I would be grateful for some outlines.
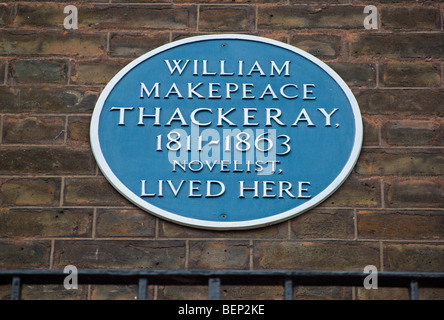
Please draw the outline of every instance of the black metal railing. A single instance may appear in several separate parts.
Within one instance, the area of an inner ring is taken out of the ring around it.
[[[277,270],[256,271],[246,270],[139,270],[91,269],[78,269],[77,274],[78,284],[115,284],[138,285],[138,299],[147,300],[147,285],[183,285],[187,286],[202,285],[208,285],[208,297],[211,301],[220,299],[220,285],[282,285],[284,289],[284,298],[292,301],[294,288],[299,285],[310,286],[363,286],[364,280],[369,274],[359,271],[329,271]],[[410,299],[415,300],[419,299],[419,288],[444,288],[444,272],[377,272],[377,287],[397,287],[409,289]],[[62,284],[68,274],[60,270],[20,270],[0,270],[0,284],[11,284],[11,300],[21,300],[21,289],[23,284]]]

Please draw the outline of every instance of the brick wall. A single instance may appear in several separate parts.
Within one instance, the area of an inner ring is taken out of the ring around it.
[[[100,1],[13,1],[0,4],[0,269],[23,268],[60,269],[69,264],[82,268],[216,269],[314,269],[361,270],[370,263],[383,271],[444,271],[444,44],[443,21],[444,5],[439,1],[381,1],[211,0],[106,0]],[[279,40],[310,52],[327,63],[345,79],[357,97],[363,116],[365,137],[361,156],[352,174],[337,192],[315,209],[295,218],[270,227],[248,231],[204,231],[180,226],[155,217],[138,209],[117,193],[98,170],[89,145],[89,120],[97,98],[104,86],[118,70],[137,56],[168,42],[194,35],[226,32],[258,35]],[[77,290],[66,290],[61,286],[24,286],[23,298],[133,299],[137,291],[135,286],[82,286]],[[407,290],[323,287],[319,288],[298,287],[294,293],[297,298],[336,298],[340,299],[407,298]],[[282,287],[223,287],[222,298],[283,298]],[[208,289],[149,286],[149,297],[157,299],[186,298],[206,298]],[[378,30],[366,30],[363,25],[365,5],[376,5],[379,15]],[[65,30],[63,9],[68,3],[78,7],[78,30]],[[422,290],[420,298],[444,298],[444,291]],[[8,298],[10,286],[0,286],[0,298]]]

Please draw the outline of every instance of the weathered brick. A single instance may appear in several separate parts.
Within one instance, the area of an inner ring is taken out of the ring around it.
[[[2,209],[0,212],[0,237],[91,237],[93,211],[91,210],[63,209]]]
[[[439,65],[436,65],[430,62],[424,62],[388,62],[382,65],[382,76],[381,83],[386,86],[392,86],[399,87],[397,86],[416,87],[428,87],[439,86],[440,82],[441,69]]]
[[[321,59],[330,59],[338,57],[340,55],[341,47],[341,37],[335,35],[319,34],[294,34],[290,39],[290,44],[299,48]]]
[[[371,87],[376,85],[376,67],[372,64],[348,63],[338,62],[328,63],[331,68],[338,73],[341,78],[350,86],[367,86]]]
[[[56,174],[91,174],[95,172],[95,164],[91,152],[72,150],[65,148],[58,147],[46,148],[42,147],[28,148],[2,148],[0,154],[0,174],[43,174],[47,175]]]
[[[414,4],[421,3],[428,3],[439,2],[442,0],[377,0],[373,2],[380,3],[388,4],[395,3],[416,3]]]
[[[287,29],[310,28],[337,28],[342,29],[363,28],[363,21],[365,17],[362,6],[332,6],[318,7],[296,6],[275,6],[271,7],[258,7],[258,29]]]
[[[195,7],[191,6],[187,7],[167,6],[144,6],[122,5],[77,5],[78,11],[78,25],[79,29],[134,29],[157,28],[180,29],[194,27],[196,12]],[[14,21],[14,26],[53,27],[63,27],[63,22],[66,16],[63,11],[64,5],[56,5],[47,3],[39,4],[23,4],[18,6],[16,17]]]
[[[109,53],[111,56],[124,57],[138,57],[156,48],[169,42],[169,34],[165,32],[166,33],[158,33],[137,35],[131,34],[111,34],[110,39],[110,46]]]
[[[349,46],[351,55],[357,57],[369,56],[372,57],[397,58],[441,58],[444,47],[444,33],[407,33],[403,34],[395,33],[390,34],[374,33],[361,33],[353,36]]]
[[[12,89],[6,88],[0,90],[0,99],[2,102],[0,105],[0,112],[5,113],[25,113],[29,112],[36,113],[83,113],[92,111],[97,100],[98,96],[97,92],[88,91],[66,88],[40,88],[18,89]]]
[[[197,10],[196,6],[160,6],[90,6],[79,8],[79,28],[105,29],[108,28],[123,30],[122,29],[170,29],[180,29],[195,28],[197,14]]]
[[[70,146],[89,147],[90,139],[89,131],[90,125],[90,117],[73,116],[68,118],[67,137],[67,144]]]
[[[384,253],[384,270],[391,271],[411,271],[434,272],[444,272],[444,255],[442,254],[444,250],[444,245],[440,244],[386,244],[383,251]]]
[[[379,11],[381,24],[382,28],[399,29],[406,30],[410,29],[415,30],[439,30],[441,26],[440,11],[435,8],[428,8],[414,7],[410,8],[400,7],[384,7]]]
[[[363,146],[378,146],[379,144],[379,136],[380,126],[379,122],[371,117],[365,116],[362,117],[363,121],[363,125],[364,131],[363,137]]]
[[[96,234],[97,237],[155,237],[156,218],[148,213],[140,210],[126,209],[101,209],[97,211]]]
[[[30,4],[18,4],[15,9],[16,12],[14,22],[13,20],[13,25],[17,27],[31,26],[36,27],[63,27],[64,20],[67,15],[68,14],[64,14],[64,5],[54,3],[50,4],[40,3],[34,3]]]
[[[382,137],[384,142],[391,146],[440,146],[444,145],[444,124],[439,121],[417,120],[393,120],[385,123],[382,128]]]
[[[444,116],[444,108],[437,108],[444,100],[444,91],[440,90],[411,90],[405,89],[403,90],[364,90],[355,94],[357,98],[361,111],[365,115],[389,115],[408,116],[412,115],[427,116]]]
[[[198,286],[192,285],[194,286],[158,286],[158,300],[204,300],[208,299],[208,286]]]
[[[4,61],[0,61],[0,85],[4,84],[5,80],[5,75],[6,63]]]
[[[375,179],[370,178],[361,180],[356,178],[352,174],[336,192],[320,204],[321,207],[375,207],[379,206],[380,191],[379,182]]]
[[[190,241],[189,248],[189,268],[194,269],[249,269],[249,241]]]
[[[72,264],[79,268],[130,268],[153,269],[183,269],[185,265],[185,241],[115,241],[103,240],[99,241],[87,240],[81,241],[56,241],[54,252],[54,268],[62,268],[67,265]]]
[[[49,206],[54,206],[59,204],[60,200],[61,183],[60,179],[48,178],[49,179],[27,178],[16,178],[12,179],[0,179],[0,204],[3,206],[21,206],[26,205]]]
[[[380,287],[376,290],[369,290],[362,287],[358,287],[357,295],[357,299],[362,300],[409,300],[410,298],[409,292],[408,288],[400,288]],[[444,300],[444,289],[440,288],[428,288],[420,287],[419,294],[419,300]]]
[[[119,61],[109,60],[111,61],[96,61],[92,62],[86,61],[78,62],[73,69],[71,73],[71,83],[76,84],[90,84],[94,85],[101,84],[107,84],[117,72],[121,70],[126,64]]]
[[[79,206],[83,205],[92,206],[124,206],[130,203],[122,196],[110,185],[108,181],[103,178],[70,178],[65,180],[64,205],[74,205]]]
[[[358,222],[357,227],[359,239],[375,239],[408,240],[438,240],[444,238],[444,216],[443,212],[435,211],[394,211],[373,211],[363,210],[358,212]]]
[[[92,285],[90,300],[133,300],[137,299],[138,293],[138,285]],[[148,287],[147,294],[147,300],[153,300],[154,296],[153,287]]]
[[[50,144],[59,145],[64,143],[64,138],[65,124],[64,118],[60,117],[28,116],[7,116],[4,118],[3,131],[3,138],[2,143],[9,144],[9,143],[34,144]]]
[[[205,239],[224,238],[230,239],[237,238],[245,238],[262,239],[260,238],[285,239],[288,235],[288,229],[287,222],[285,222],[257,229],[247,230],[226,230],[222,231],[198,229],[184,226],[161,219],[159,225],[159,237],[166,238],[207,238]]]
[[[359,174],[375,176],[382,175],[413,176],[411,175],[426,176],[444,175],[444,155],[441,150],[420,150],[395,151],[389,150],[367,151],[362,151],[354,170]]]
[[[388,182],[384,185],[386,205],[390,207],[411,208],[442,208],[444,201],[444,180],[440,179],[432,179],[424,177],[425,178],[418,178],[398,179]]]
[[[354,216],[352,210],[323,210],[315,209],[300,215],[291,220],[291,232],[292,238],[301,239],[325,239],[329,238],[352,239],[354,236],[354,224],[353,220]]]
[[[360,300],[410,300],[409,292],[408,288],[398,288],[384,287],[380,287],[376,290],[369,289],[365,289],[365,287],[357,287],[357,299]],[[425,289],[421,288],[420,293]]]
[[[68,69],[66,61],[55,61],[37,60],[33,59],[31,60],[23,60],[13,61],[10,65],[10,76],[14,82],[21,83],[36,83],[40,84],[45,83],[66,83],[67,79],[67,71]]]
[[[88,285],[84,284],[78,284],[78,289],[72,290],[66,290],[62,282],[61,284],[42,285],[38,284],[34,285],[30,285],[24,284],[22,288],[21,299],[24,300],[86,300],[88,297]]]
[[[221,299],[224,300],[282,300],[284,297],[284,290],[283,286],[239,286],[235,285],[231,286],[227,286],[221,285]]]
[[[178,3],[196,3],[201,4],[199,3],[206,4],[247,4],[245,3],[252,4],[280,4],[287,3],[283,0],[176,0],[173,2]],[[126,0],[129,1],[131,0]]]
[[[0,26],[5,26],[11,24],[15,17],[15,13],[14,6],[9,5],[5,4],[1,4],[3,5],[0,5]]]
[[[307,270],[311,269],[320,270],[362,270],[367,265],[374,265],[379,267],[380,263],[379,256],[379,248],[378,244],[362,242],[327,242],[323,241],[309,242],[285,241],[258,241],[254,243],[253,253],[254,265],[256,269],[300,269]]]
[[[294,299],[297,300],[352,300],[352,287],[324,286],[307,286],[299,285],[294,288]]]
[[[0,243],[0,268],[5,269],[16,269],[31,268],[36,269],[45,268],[49,268],[51,245],[50,241],[37,240],[37,241],[13,241],[2,240]]]
[[[102,54],[106,45],[106,34],[84,34],[77,32],[73,33],[69,32],[58,33],[54,32],[28,31],[24,32],[4,31],[0,35],[0,55],[4,55],[9,56],[14,55],[53,55],[73,57],[76,56],[80,57],[87,56],[98,56]]]
[[[253,31],[255,27],[255,12],[254,7],[248,6],[200,6],[199,23],[199,31]]]

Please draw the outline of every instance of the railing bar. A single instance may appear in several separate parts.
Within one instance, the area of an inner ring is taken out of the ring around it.
[[[212,277],[210,278],[209,279],[209,283],[208,287],[209,293],[209,300],[220,300],[220,285],[221,283],[220,278],[216,278]]]
[[[411,280],[410,283],[409,291],[410,295],[410,300],[418,300],[419,298],[419,292],[418,281],[416,280]]]
[[[146,300],[147,296],[147,288],[148,282],[146,278],[139,278],[138,291],[138,300]]]
[[[293,284],[293,280],[287,278],[285,281],[284,288],[285,292],[284,293],[285,300],[293,300],[294,295]]]
[[[12,280],[11,295],[11,300],[20,300],[21,298],[21,280],[19,276],[14,276]]]

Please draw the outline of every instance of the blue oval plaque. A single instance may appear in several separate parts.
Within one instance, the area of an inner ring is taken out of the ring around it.
[[[358,105],[351,91],[342,79],[328,66],[308,53],[280,42],[259,37],[242,35],[211,35],[194,37],[164,45],[136,59],[119,72],[104,89],[94,109],[91,124],[91,141],[92,149],[100,169],[113,186],[127,198],[140,207],[167,220],[191,226],[213,229],[245,229],[272,224],[297,215],[319,204],[329,196],[343,183],[356,163],[362,144],[362,120]]]

